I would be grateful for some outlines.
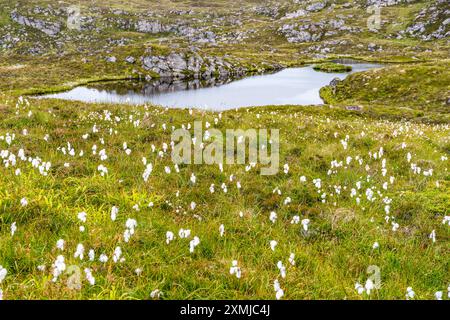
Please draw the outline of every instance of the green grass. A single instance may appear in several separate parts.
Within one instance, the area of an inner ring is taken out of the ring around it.
[[[27,156],[38,157],[53,164],[49,175],[44,177],[28,163],[18,160],[17,167],[0,167],[0,246],[0,264],[8,270],[7,278],[1,285],[6,299],[149,299],[150,291],[162,289],[164,299],[274,299],[273,282],[278,277],[288,299],[358,299],[362,298],[403,299],[407,286],[412,286],[419,298],[428,299],[448,285],[448,246],[449,228],[441,223],[450,203],[447,161],[441,161],[441,156],[449,155],[448,127],[373,119],[357,112],[321,107],[271,107],[225,112],[215,127],[223,131],[227,128],[279,128],[281,135],[280,172],[274,176],[259,176],[259,167],[246,172],[244,166],[225,166],[222,173],[217,166],[183,165],[177,174],[168,154],[162,158],[151,152],[151,144],[161,151],[163,142],[170,144],[170,129],[163,131],[162,124],[176,127],[199,120],[213,124],[218,114],[198,111],[172,110],[114,105],[91,105],[75,102],[32,100],[29,107],[22,103],[16,111],[14,99],[1,107],[0,135],[16,133],[16,139],[10,147],[0,140],[0,148],[16,153],[23,147]],[[66,266],[90,267],[97,283],[92,287],[84,279],[81,291],[68,289],[66,273],[54,284],[51,280],[52,264],[60,253],[66,257]],[[366,269],[371,264],[381,268],[382,286],[369,297],[357,295],[354,285],[367,279]],[[379,198],[370,204],[363,193],[370,185],[392,200],[390,215],[401,225],[396,233],[385,220],[384,205]],[[164,242],[166,231],[177,233],[180,228],[190,229],[201,241],[193,254],[189,253],[189,240],[177,238],[168,245]],[[75,259],[73,255],[78,243],[96,251],[96,262]],[[363,166],[354,161],[337,169],[336,174],[326,175],[332,160],[345,161],[346,156],[364,158]],[[425,170],[433,168],[433,176],[414,175],[406,158],[407,152],[411,152],[414,161]],[[126,218],[135,218],[138,223],[135,234],[127,244],[123,240]],[[383,178],[380,160],[369,159],[368,153],[377,151],[383,146],[388,172]],[[363,181],[360,206],[348,195],[357,181]],[[304,233],[301,226],[289,223],[294,215],[311,220],[309,233]],[[155,166],[147,184],[142,179],[144,156]],[[237,279],[228,273],[233,259],[239,260],[243,278]],[[115,246],[121,246],[126,261],[116,264],[111,261]],[[324,203],[312,182],[320,177],[328,200]],[[94,144],[107,152],[108,160],[102,161],[91,150]],[[75,149],[77,156],[64,155],[56,149],[67,146],[68,141]],[[287,268],[287,277],[282,279],[276,266],[280,259]],[[96,168],[101,162],[108,168],[109,174],[102,178]],[[104,120],[104,110],[121,118],[120,122]],[[118,206],[120,210],[115,223],[109,217],[112,206]],[[62,253],[56,249],[56,240],[66,239],[66,247]],[[380,187],[391,175],[396,181],[385,191]],[[77,212],[87,211],[87,223],[77,221]],[[278,219],[274,225],[269,220],[270,211],[277,211]],[[350,137],[347,151],[339,143],[346,135]],[[275,239],[279,243],[274,253],[269,249],[269,241]],[[287,261],[290,253],[295,253],[296,266],[290,266]],[[11,238],[10,224],[17,222],[18,232]],[[97,260],[102,252],[110,258],[105,265]],[[125,141],[133,152],[128,157],[121,146]],[[433,244],[427,236],[436,229],[437,242]],[[334,190],[335,184],[345,187],[338,196]],[[192,172],[198,177],[194,186],[189,180]],[[374,241],[380,242],[380,250],[371,250]],[[30,204],[23,208],[19,201],[25,197]],[[225,236],[220,238],[219,227],[225,225]],[[286,175],[282,167],[287,162],[291,168]],[[289,205],[282,204],[288,195],[293,200]],[[198,205],[194,211],[188,208],[193,200]],[[172,174],[164,173],[164,166],[172,167]],[[228,192],[224,193],[219,186],[227,183]],[[209,186],[215,183],[215,193],[210,195]],[[45,272],[38,271],[37,265],[46,265]],[[99,133],[91,133],[94,123],[99,129]],[[307,177],[306,184],[299,181],[301,174]],[[136,268],[143,269],[139,277],[133,272]],[[140,125],[134,126],[130,119],[140,120]],[[277,187],[282,191],[282,196],[272,192]],[[81,224],[87,228],[83,234],[78,229]],[[15,177],[16,168],[21,168],[22,174]],[[236,181],[241,181],[242,189],[236,189]],[[86,153],[82,158],[77,155],[82,149]],[[400,125],[409,130],[398,132]],[[47,133],[50,137],[47,143],[43,138]],[[109,128],[118,131],[110,136]],[[229,183],[231,173],[236,179]],[[138,203],[140,211],[132,209]],[[406,149],[399,148],[406,141]],[[21,134],[26,128],[29,135]]]
[[[323,63],[314,65],[313,68],[314,70],[319,71],[331,73],[342,72],[348,72],[352,71],[352,67],[350,66],[337,63],[327,62],[329,63]]]

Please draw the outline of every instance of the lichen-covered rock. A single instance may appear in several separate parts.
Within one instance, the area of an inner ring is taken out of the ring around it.
[[[12,20],[21,25],[22,25],[34,28],[50,36],[55,36],[61,32],[61,24],[57,22],[52,22],[40,20],[39,19],[29,18],[20,14],[16,11],[13,11],[10,16]]]

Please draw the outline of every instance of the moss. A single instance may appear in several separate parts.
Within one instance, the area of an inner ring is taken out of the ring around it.
[[[329,62],[325,63],[322,63],[314,65],[313,68],[314,70],[319,71],[331,73],[337,73],[348,72],[352,71],[352,67],[347,65],[340,64],[338,63]]]

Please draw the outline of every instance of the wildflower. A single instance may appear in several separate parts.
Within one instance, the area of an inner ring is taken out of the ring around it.
[[[358,294],[360,294],[360,295],[364,292],[364,288],[361,284],[357,282],[355,285],[355,289],[357,290]]]
[[[135,271],[136,275],[139,276],[142,274],[142,269],[140,268],[136,268]]]
[[[22,207],[24,207],[28,205],[28,200],[26,198],[22,198],[20,202]]]
[[[150,296],[152,299],[156,299],[160,298],[160,297],[162,294],[162,292],[158,289],[154,290],[153,290],[150,295]]]
[[[115,206],[113,206],[111,210],[111,220],[114,221],[116,220],[118,212],[119,212],[119,209]]]
[[[113,260],[115,263],[120,262],[121,254],[122,256],[122,251],[120,247],[118,246],[117,246],[114,251],[113,258]]]
[[[298,224],[300,221],[300,217],[297,215],[296,215],[292,218],[291,223],[292,224]]]
[[[280,272],[282,278],[285,278],[286,276],[286,269],[282,262],[283,261],[278,261],[277,266]]]
[[[445,216],[442,222],[442,224],[445,224],[443,225],[448,224],[450,227],[450,216]]]
[[[399,224],[394,222],[392,222],[392,231],[394,231],[394,232],[398,230],[399,226]]]
[[[270,247],[272,251],[274,251],[276,246],[277,246],[278,242],[274,240],[271,240],[270,243]]]
[[[269,220],[273,223],[275,223],[277,218],[277,215],[273,210],[270,214]]]
[[[95,259],[95,253],[93,249],[90,249],[88,253],[89,261],[94,261]]]
[[[99,258],[99,261],[103,263],[106,263],[108,261],[108,257],[104,254],[101,254]]]
[[[276,281],[275,279],[274,283],[274,287],[276,294],[275,296],[277,300],[279,300],[284,296],[284,292],[283,289],[280,288],[280,285],[277,279]]]
[[[55,282],[56,282],[59,276],[60,275],[61,275],[64,270],[65,272],[66,266],[64,261],[64,257],[61,255],[59,255],[53,265],[53,277],[52,281]]]
[[[370,279],[369,278],[366,282],[365,286],[366,292],[369,296],[371,291],[372,290],[374,289],[374,285],[372,280]]]
[[[291,253],[289,257],[289,260],[288,260],[290,264],[294,266],[295,264],[295,254],[293,253]]]
[[[372,247],[374,250],[379,248],[379,243],[378,242],[374,242],[374,243]]]
[[[0,288],[0,301],[3,300],[3,292]]]
[[[190,244],[190,253],[193,253],[196,246],[200,243],[200,240],[196,235],[192,241],[191,239],[189,246]]]
[[[185,229],[187,230],[181,228],[178,233],[179,237],[182,238],[188,238],[190,235],[191,231],[189,229]]]
[[[304,231],[308,231],[308,226],[310,222],[310,220],[308,219],[303,219],[301,222],[301,223],[303,227]]]
[[[14,235],[17,229],[16,222],[13,222],[10,228],[11,232],[11,236],[15,236]]]
[[[223,237],[225,230],[225,228],[223,224],[222,223],[219,227],[219,232],[221,237]]]
[[[7,272],[6,268],[3,268],[0,264],[0,282],[1,284],[6,277],[7,273]]]
[[[74,255],[75,258],[80,258],[80,260],[83,260],[84,254],[84,246],[82,244],[78,244],[77,247],[76,251]]]
[[[46,267],[45,265],[39,265],[38,264],[37,269],[42,272],[45,271]]]
[[[167,231],[166,234],[166,244],[169,244],[174,238],[174,233],[170,231]]]
[[[238,266],[238,264],[237,260],[233,260],[232,262],[232,266],[230,268],[230,273],[231,275],[235,274],[238,279],[241,278],[241,270]]]
[[[443,294],[443,292],[441,291],[437,291],[435,294],[436,301],[437,300],[442,300]]]
[[[97,166],[99,167],[97,168],[100,173],[100,174],[102,177],[106,175],[107,173],[108,175],[108,170],[105,166],[101,164],[102,165]]]
[[[87,216],[86,212],[82,212],[78,213],[78,216],[77,216],[80,221],[84,223],[87,221]]]
[[[87,281],[93,286],[95,283],[95,279],[92,275],[91,269],[87,268],[84,269],[84,270],[86,277]]]
[[[63,239],[59,239],[56,244],[57,248],[62,251],[64,250],[64,246],[65,242]]]
[[[412,299],[415,297],[415,293],[412,288],[413,287],[407,287],[406,292],[406,298],[407,300]]]
[[[306,182],[307,180],[305,176],[301,176],[300,178],[300,182]]]
[[[152,164],[147,164],[146,168],[142,176],[144,180],[144,182],[147,182],[149,178],[152,171],[153,171],[153,167]]]

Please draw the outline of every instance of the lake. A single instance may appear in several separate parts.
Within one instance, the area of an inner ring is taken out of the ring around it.
[[[380,64],[362,63],[345,63],[353,67],[352,72],[340,73],[328,73],[315,71],[311,66],[296,68],[289,68],[275,73],[248,77],[238,80],[221,80],[213,79],[207,82],[198,80],[186,81],[157,80],[150,82],[134,81],[130,80],[126,81],[105,82],[76,87],[68,91],[40,96],[38,98],[53,98],[69,100],[74,100],[93,103],[116,103],[137,105],[138,104],[151,104],[174,108],[194,108],[218,111],[243,107],[273,105],[316,105],[324,103],[319,95],[320,88],[329,84],[332,79],[337,78],[343,79],[352,73],[382,67]]]

